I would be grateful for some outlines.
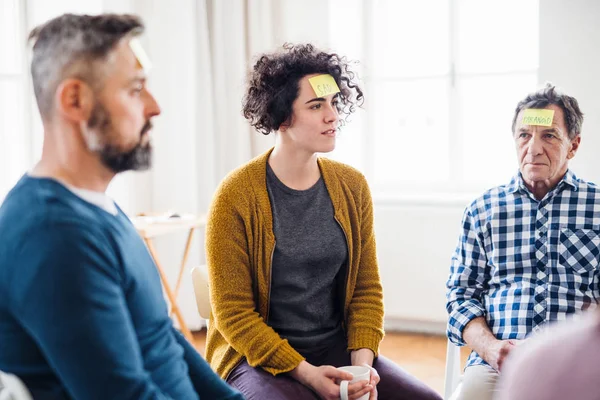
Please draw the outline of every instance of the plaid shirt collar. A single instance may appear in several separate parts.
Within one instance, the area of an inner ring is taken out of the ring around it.
[[[577,191],[579,187],[579,183],[578,179],[572,171],[569,168],[559,183],[549,192],[552,196],[560,191],[567,185],[572,187],[573,191]],[[535,197],[533,195],[525,185],[520,171],[511,179],[510,183],[506,187],[507,192],[511,194],[519,191],[526,194],[533,198]]]

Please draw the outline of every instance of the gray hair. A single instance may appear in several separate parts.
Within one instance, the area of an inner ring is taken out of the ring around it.
[[[581,133],[584,116],[579,107],[578,102],[575,98],[567,95],[563,93],[552,84],[548,82],[543,88],[535,92],[531,93],[524,99],[519,102],[516,108],[512,124],[512,130],[514,135],[518,115],[523,109],[538,108],[544,108],[550,105],[558,105],[563,111],[568,132],[568,136],[571,140]]]
[[[143,23],[137,16],[129,15],[103,14],[95,16],[85,15],[64,14],[49,21],[33,29],[29,36],[29,41],[34,41],[31,71],[34,90],[39,110],[43,119],[48,119],[51,114],[56,89],[62,81],[68,78],[75,78],[80,79],[88,84],[95,90],[99,89],[104,81],[102,73],[105,69],[110,53],[120,40],[126,36],[133,36],[141,34],[144,29]]]

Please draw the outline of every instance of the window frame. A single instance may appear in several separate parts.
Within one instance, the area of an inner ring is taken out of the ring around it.
[[[386,202],[396,199],[412,202],[422,199],[427,202],[436,197],[442,202],[456,203],[480,194],[483,184],[479,182],[464,180],[463,164],[459,161],[467,155],[464,144],[466,137],[459,129],[461,111],[460,100],[461,91],[458,83],[461,79],[479,77],[521,76],[527,74],[536,75],[536,82],[539,78],[539,63],[535,68],[496,72],[459,72],[457,67],[459,56],[458,52],[460,32],[459,21],[459,0],[449,0],[449,6],[449,60],[448,73],[405,77],[393,77],[366,75],[361,80],[368,92],[373,85],[394,81],[412,82],[425,79],[442,79],[447,83],[448,103],[448,144],[447,151],[450,180],[441,183],[429,181],[414,183],[400,180],[392,184],[377,183],[375,176],[376,145],[371,135],[361,134],[361,156],[364,161],[363,172],[371,184],[373,196]],[[376,5],[373,0],[361,0],[362,14],[362,29],[364,33],[364,39],[358,53],[362,55],[361,62],[369,70],[374,71],[370,64],[374,60],[373,51],[374,32],[373,24],[377,23],[374,17]],[[373,113],[364,112],[364,127],[367,132],[373,127]],[[514,154],[507,154],[506,161],[514,164]],[[510,176],[506,176],[506,183],[510,180]],[[515,164],[514,171],[519,167]]]

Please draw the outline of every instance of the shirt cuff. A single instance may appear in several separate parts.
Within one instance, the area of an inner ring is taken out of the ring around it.
[[[469,300],[464,302],[454,310],[451,312],[448,323],[447,330],[447,335],[450,341],[455,344],[461,346],[467,345],[466,344],[463,339],[463,333],[464,329],[469,322],[478,317],[482,317],[486,315],[486,312],[480,302],[475,300]]]

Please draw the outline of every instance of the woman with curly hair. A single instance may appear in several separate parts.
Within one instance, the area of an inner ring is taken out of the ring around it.
[[[209,213],[206,242],[212,304],[211,321],[207,337],[206,357],[217,372],[249,399],[340,399],[340,380],[349,380],[352,376],[334,367],[365,364],[371,368],[371,380],[348,385],[349,399],[358,399],[367,394],[369,398],[396,399],[440,399],[439,395],[379,354],[379,345],[383,337],[383,311],[382,290],[376,255],[371,194],[364,176],[352,167],[317,155],[334,150],[341,116],[347,116],[362,104],[363,96],[346,59],[335,54],[323,52],[309,45],[285,45],[282,51],[260,57],[253,68],[243,106],[243,114],[257,130],[266,135],[275,132],[275,147],[229,174],[217,190]]]

